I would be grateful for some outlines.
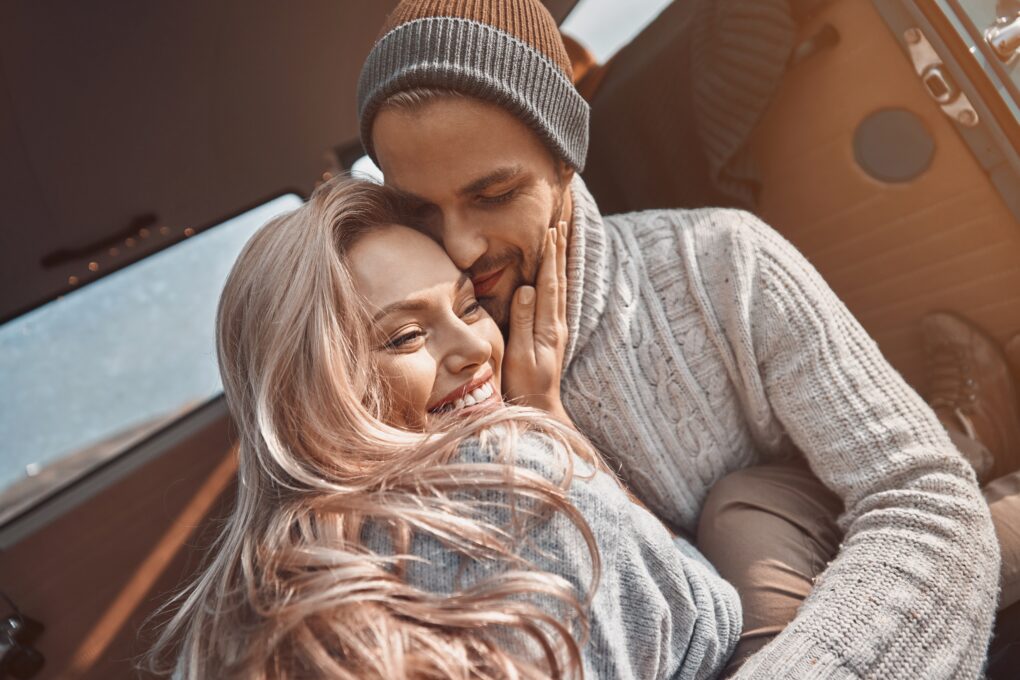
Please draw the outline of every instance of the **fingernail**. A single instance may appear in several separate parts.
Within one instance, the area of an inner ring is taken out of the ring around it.
[[[522,286],[519,295],[519,299],[522,304],[530,304],[534,300],[535,292],[534,288],[527,286]]]

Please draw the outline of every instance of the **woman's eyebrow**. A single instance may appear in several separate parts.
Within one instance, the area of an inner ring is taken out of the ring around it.
[[[373,323],[377,322],[386,315],[399,311],[420,311],[427,308],[429,305],[428,301],[418,298],[414,298],[393,303],[384,307],[377,312],[373,318]],[[470,280],[468,274],[462,272],[459,277],[454,287],[455,292],[459,292]]]
[[[388,305],[377,312],[373,319],[373,323],[378,321],[382,318],[394,312],[401,311],[420,311],[428,307],[428,303],[424,300],[420,299],[409,299]]]

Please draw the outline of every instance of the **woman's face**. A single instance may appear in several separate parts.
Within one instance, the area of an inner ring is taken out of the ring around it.
[[[504,346],[502,336],[496,324],[478,304],[470,279],[457,269],[441,247],[429,238],[408,227],[393,225],[374,230],[361,237],[349,251],[350,267],[358,290],[367,300],[376,323],[372,333],[373,348],[384,383],[390,386],[395,411],[390,419],[393,425],[417,429],[423,427],[431,414],[446,412],[469,413],[501,404],[500,371]]]

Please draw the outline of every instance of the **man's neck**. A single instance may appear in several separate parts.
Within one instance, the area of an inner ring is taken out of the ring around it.
[[[601,216],[581,177],[574,175],[562,205],[561,213],[568,222],[568,262],[567,320],[570,334],[567,347],[566,366],[572,360],[575,350],[584,346],[595,327],[605,303],[602,277],[606,264],[606,243]]]

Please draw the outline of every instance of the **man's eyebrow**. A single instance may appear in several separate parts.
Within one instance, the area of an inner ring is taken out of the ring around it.
[[[484,190],[491,185],[510,180],[521,174],[524,170],[522,165],[511,166],[503,167],[473,181],[459,190],[458,194],[465,195],[474,194]]]
[[[428,302],[421,299],[409,299],[388,305],[377,312],[373,318],[373,323],[377,322],[386,315],[399,311],[420,311],[428,307]],[[459,291],[471,280],[467,273],[461,273],[455,285],[455,291]]]

